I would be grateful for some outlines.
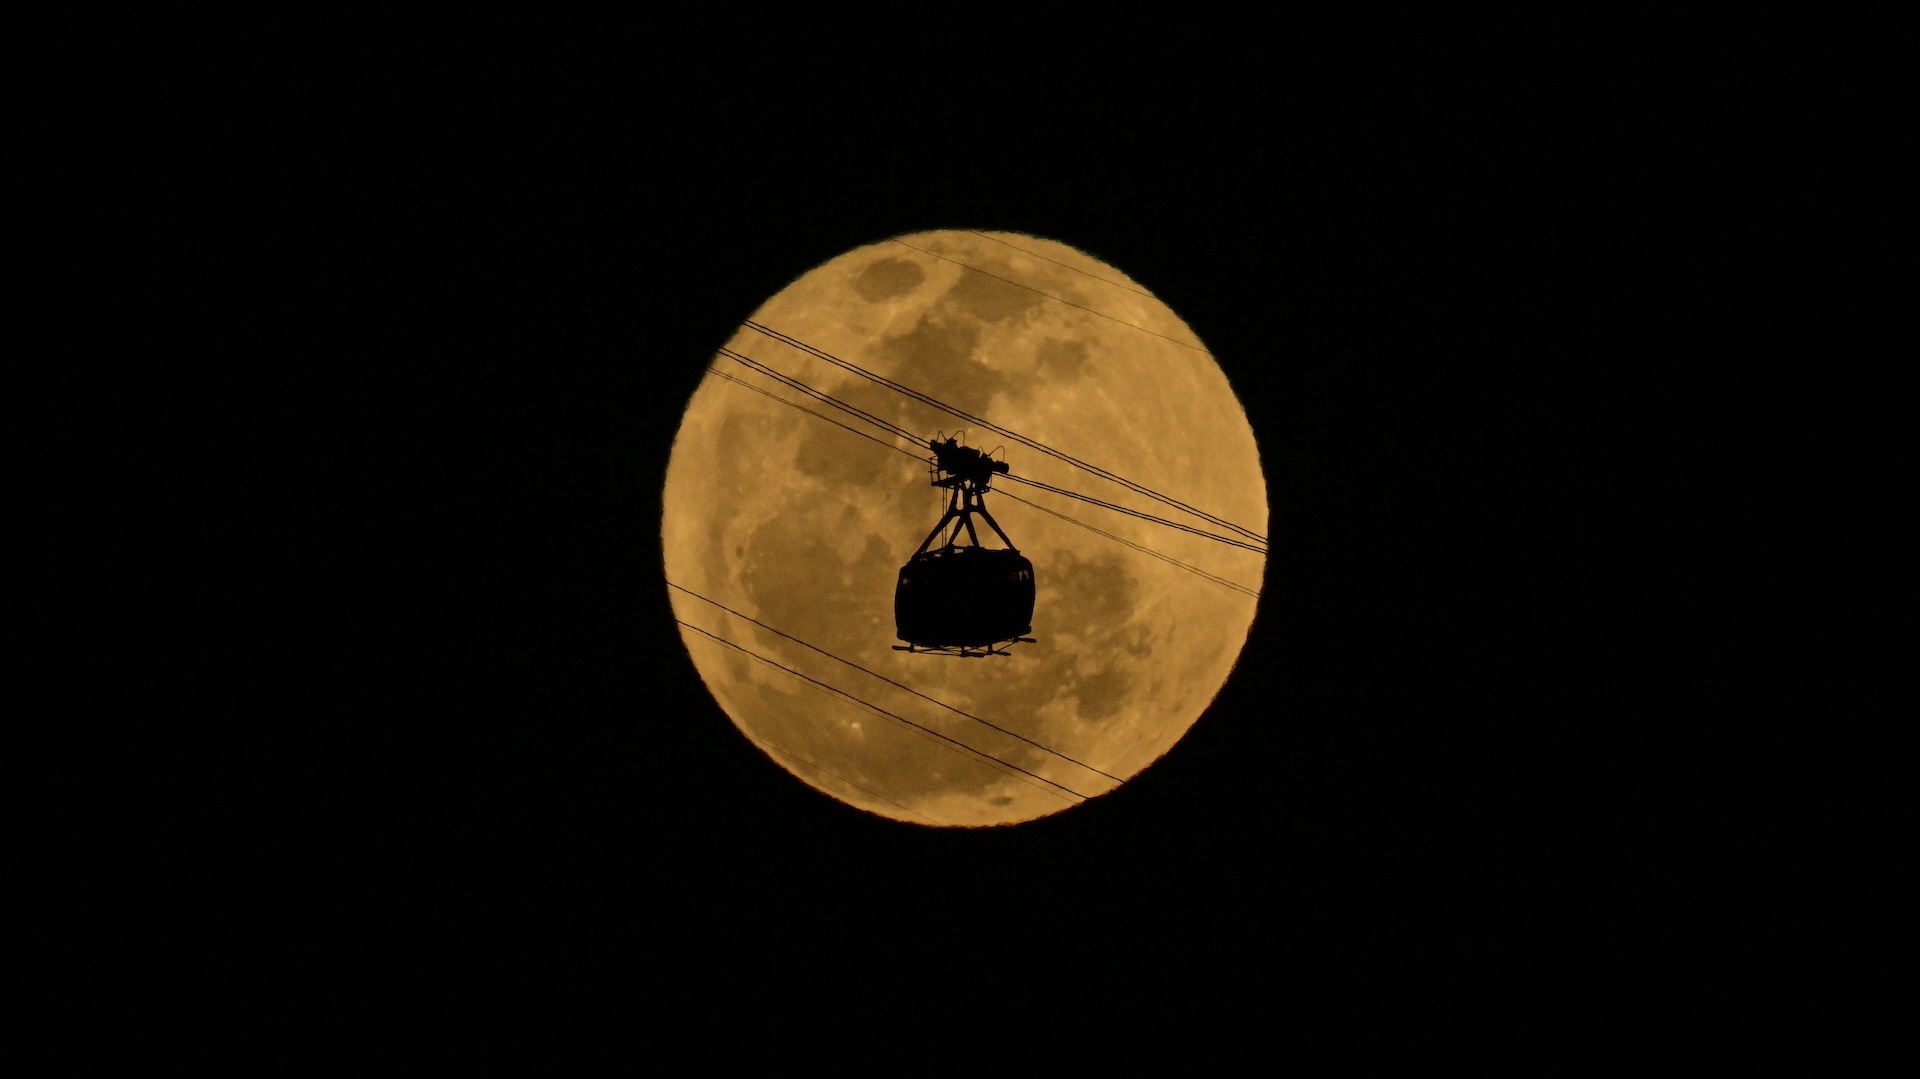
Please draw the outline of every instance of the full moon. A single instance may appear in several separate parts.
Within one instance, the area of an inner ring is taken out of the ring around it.
[[[949,230],[913,234],[851,250],[806,273],[761,305],[716,354],[685,410],[665,475],[662,529],[665,580],[684,644],[710,692],[739,730],[780,766],[826,795],[873,814],[926,826],[992,826],[1035,820],[1111,791],[1164,756],[1204,712],[1229,676],[1248,637],[1264,575],[1268,503],[1254,435],[1226,376],[1195,332],[1137,281],[1075,247],[1025,234]],[[946,511],[950,491],[931,486],[929,438],[952,438],[1009,465],[983,497],[985,508],[1032,565],[1036,592],[1029,636],[981,657],[896,651],[894,596],[899,572]]]

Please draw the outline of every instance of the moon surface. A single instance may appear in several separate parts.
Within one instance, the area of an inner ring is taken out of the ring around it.
[[[1265,546],[839,367],[746,324],[716,357],[689,402],[666,470],[662,527],[665,579],[686,648],[712,695],[740,731],[783,768],[820,791],[861,810],[920,825],[991,826],[1034,820],[1110,791],[1163,756],[1210,705],[1244,648],[1265,570]],[[1224,374],[1189,326],[1122,271],[1060,242],[1020,234],[937,230],[852,249],[799,277],[747,320],[1264,537],[1268,504],[1254,434]],[[1252,544],[1247,550],[996,476],[984,504],[1035,568],[1034,643],[1012,645],[1007,656],[968,658],[896,652],[892,606],[897,573],[939,519],[948,493],[929,486],[927,438],[952,435],[1011,464],[1011,473]],[[916,445],[776,379],[770,370],[915,434]]]

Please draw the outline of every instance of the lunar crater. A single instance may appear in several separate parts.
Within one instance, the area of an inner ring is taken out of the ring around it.
[[[872,304],[901,297],[913,291],[925,280],[925,273],[916,263],[902,258],[881,258],[868,265],[855,281],[854,288],[861,298]]]

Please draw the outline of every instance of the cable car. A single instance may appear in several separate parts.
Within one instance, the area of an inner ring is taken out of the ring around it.
[[[952,490],[946,513],[899,572],[895,596],[896,635],[907,644],[892,646],[896,651],[965,656],[1007,655],[1005,648],[1015,643],[1035,643],[1030,634],[1036,590],[1032,563],[1022,555],[982,504],[993,475],[1008,473],[1009,465],[951,439],[929,440],[931,485]],[[1006,546],[1001,548],[982,547],[973,520],[978,515]],[[959,543],[963,530],[969,543]]]

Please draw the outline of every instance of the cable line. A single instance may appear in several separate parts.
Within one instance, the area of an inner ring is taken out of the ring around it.
[[[799,391],[916,444],[922,441],[915,433],[813,388],[805,383],[777,371],[751,358],[723,347],[720,353]]]
[[[1229,545],[1257,552],[1263,555],[1268,553],[1265,547],[1247,543],[1190,526],[1051,485],[1025,477],[1007,473],[1004,478],[1064,496],[1087,502],[1104,508],[1166,526]]]
[[[1139,484],[982,418],[960,410],[937,399],[749,319],[744,325],[764,335],[786,343],[826,362],[894,390],[919,402],[998,433],[1032,449],[1070,464],[1141,494],[1230,530],[1264,545],[1267,541],[1265,536]]]
[[[1000,490],[1000,494],[1045,513],[1122,544],[1139,552],[1168,563],[1253,598],[1259,599],[1259,591],[1201,569],[1152,549],[1096,527],[1017,495],[1010,491]]]
[[[919,455],[872,435],[849,426],[799,404],[780,397],[762,388],[717,370],[710,369],[710,373],[718,377],[784,404],[834,425],[858,436],[874,442],[888,449],[910,457],[918,461],[924,461]]]
[[[1186,342],[1104,313],[1094,309],[1041,291],[1032,287],[975,267],[945,255],[923,249],[895,238],[891,242],[959,266],[963,268],[1003,282],[1114,322],[1163,339],[1180,346],[1206,353],[1205,347]]]
[[[860,665],[851,662],[707,597],[667,580],[669,586],[712,605],[838,662],[853,668],[966,718],[975,721],[1077,766],[1120,783],[1125,782],[1122,778],[1103,771],[1017,733],[952,706]]]
[[[1000,493],[1008,497],[1153,557],[1258,599],[1259,592],[1118,536],[1002,489]],[[709,367],[710,372],[771,399],[829,423],[881,445],[890,450],[919,461],[923,460],[917,454],[850,427],[801,405]],[[1009,473],[1009,477],[1071,497],[1087,500],[1087,496],[1027,480],[1023,477],[1012,477]],[[1125,509],[1121,511],[1156,521],[1162,520]],[[1187,527],[1173,522],[1163,522],[1182,529]]]
[[[822,688],[876,713],[893,719],[925,734],[1007,770],[1017,772],[1081,800],[1089,797],[1019,766],[999,759],[890,711],[871,704],[839,689],[676,617],[675,622],[716,641]]]
[[[1031,257],[1045,261],[1101,282],[1130,291],[1147,298],[1158,300],[1151,293],[1132,286],[1059,261],[986,233],[969,229],[964,231],[1021,252]]]

